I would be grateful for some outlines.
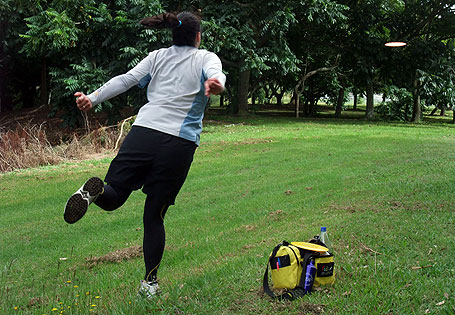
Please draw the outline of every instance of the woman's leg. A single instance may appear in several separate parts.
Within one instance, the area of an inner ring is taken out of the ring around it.
[[[155,280],[156,278],[157,271],[163,255],[165,244],[165,238],[164,217],[169,205],[164,200],[160,200],[160,198],[155,198],[148,194],[145,203],[143,221],[144,227],[143,250],[146,269],[145,280],[150,281]]]
[[[131,194],[132,190],[123,188],[116,186],[104,185],[104,189],[103,193],[99,195],[97,199],[94,202],[95,204],[104,210],[111,211],[116,209],[123,205]]]

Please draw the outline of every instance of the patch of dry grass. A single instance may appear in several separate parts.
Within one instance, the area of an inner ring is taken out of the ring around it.
[[[62,157],[57,154],[50,144],[45,133],[42,129],[42,125],[34,125],[25,127],[19,126],[15,130],[11,130],[6,132],[0,133],[0,172],[6,172],[22,168],[33,167],[41,165],[55,164],[62,161]]]
[[[40,125],[18,125],[15,130],[0,131],[0,173],[10,172],[19,169],[48,165],[53,165],[70,160],[77,160],[89,158],[94,154],[117,150],[126,133],[132,127],[129,125],[124,129],[124,123],[120,122],[118,125],[98,128],[83,136],[74,135],[70,141],[60,143],[59,145],[53,146],[50,142],[42,124]]]
[[[86,258],[86,260],[89,265],[89,267],[93,267],[101,263],[111,262],[112,263],[117,263],[123,261],[143,256],[142,255],[142,245],[137,245],[126,248],[114,251],[98,257],[97,256],[93,257]]]

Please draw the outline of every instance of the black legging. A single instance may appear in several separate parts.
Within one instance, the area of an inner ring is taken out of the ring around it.
[[[154,198],[150,195],[147,195],[144,208],[143,222],[144,226],[143,249],[146,271],[144,279],[151,282],[152,278],[156,278],[157,271],[163,255],[165,243],[165,238],[164,217],[169,205],[158,198]],[[132,190],[125,189],[120,187],[114,187],[109,185],[105,185],[103,194],[100,195],[94,203],[106,211],[111,211],[116,209],[123,205],[131,194]]]

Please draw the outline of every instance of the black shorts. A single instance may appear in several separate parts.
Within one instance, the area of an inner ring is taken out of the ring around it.
[[[177,195],[185,180],[192,162],[194,153],[197,145],[193,142],[152,129],[138,126],[133,126],[131,130],[126,137],[117,155],[111,163],[107,174],[104,181],[110,185],[132,190],[142,189],[145,194],[150,194],[158,198],[162,199],[169,204],[174,204]]]

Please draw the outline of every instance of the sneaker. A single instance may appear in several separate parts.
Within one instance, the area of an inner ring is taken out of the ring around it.
[[[76,222],[84,216],[87,210],[89,205],[104,191],[104,182],[100,178],[96,177],[92,177],[79,189],[69,198],[65,206],[64,215],[64,219],[66,222],[71,224]]]
[[[139,291],[139,294],[144,297],[148,299],[152,299],[155,296],[160,295],[162,291],[161,290],[156,279],[155,279],[151,281],[149,281],[141,280]]]

